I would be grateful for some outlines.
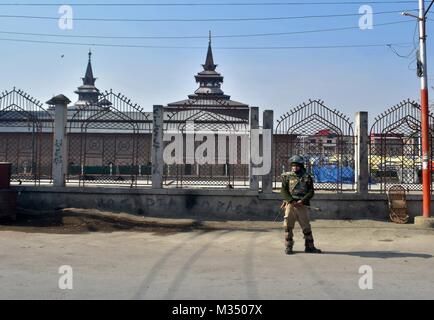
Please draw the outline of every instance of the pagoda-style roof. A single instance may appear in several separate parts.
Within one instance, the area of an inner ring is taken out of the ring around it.
[[[210,38],[205,63],[203,65],[203,70],[198,73],[195,77],[196,82],[200,85],[194,94],[189,95],[187,99],[167,104],[169,108],[183,108],[187,107],[219,109],[249,109],[248,105],[243,103],[231,100],[230,96],[225,94],[221,88],[224,77],[216,71],[217,66],[214,62],[213,54],[212,50],[211,37]]]
[[[239,108],[243,109],[248,108],[248,105],[243,103],[228,99],[223,99],[220,97],[210,97],[208,98],[197,95],[190,95],[188,99],[168,104],[168,107],[185,107],[206,108],[225,109],[229,107],[232,108]],[[228,95],[224,97],[229,97]]]
[[[94,104],[98,102],[98,98],[100,95],[100,89],[96,88],[95,83],[96,79],[93,74],[92,62],[91,59],[92,54],[89,50],[89,57],[85,75],[82,79],[83,83],[75,92],[79,96],[78,100],[75,104],[74,109],[84,106]]]

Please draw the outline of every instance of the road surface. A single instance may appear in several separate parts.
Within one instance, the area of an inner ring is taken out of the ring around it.
[[[30,219],[18,223],[0,226],[0,299],[408,299],[434,299],[434,230],[419,229],[412,225],[397,225],[387,222],[365,221],[314,221],[313,226],[317,246],[324,250],[324,255],[311,255],[302,253],[304,243],[300,229],[296,229],[296,255],[284,256],[283,237],[279,222],[208,222],[204,221],[156,219],[122,216],[113,220],[110,213],[101,213],[84,220],[81,211],[63,217],[55,223],[46,221],[36,223]],[[61,266],[71,267],[66,273],[58,273]],[[62,283],[72,284],[72,289],[62,287]]]

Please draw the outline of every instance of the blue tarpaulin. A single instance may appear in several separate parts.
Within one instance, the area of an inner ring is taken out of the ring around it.
[[[312,171],[314,177],[314,181],[318,183],[343,183],[354,184],[354,169],[350,167],[339,167],[335,165],[328,165],[320,167],[316,166],[313,166]]]

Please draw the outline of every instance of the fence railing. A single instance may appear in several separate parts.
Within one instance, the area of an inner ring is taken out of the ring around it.
[[[111,91],[107,91],[99,97],[98,103],[73,109],[68,112],[68,133],[69,137],[67,182],[72,185],[77,184],[83,186],[89,184],[101,185],[110,184],[124,184],[132,187],[151,185],[150,164],[152,115],[143,111],[141,107],[136,104],[132,104],[130,100],[121,94],[116,94]]]
[[[10,91],[6,91],[0,94],[0,162],[12,162],[12,181],[21,184],[32,184],[34,185],[51,183],[52,175],[53,122],[52,112],[44,108],[42,103],[21,90],[14,88]]]
[[[249,166],[240,162],[244,153],[249,152],[242,144],[249,140],[241,137],[248,137],[250,125],[249,120],[249,108],[230,111],[232,108],[225,99],[211,97],[204,99],[190,99],[182,106],[164,108],[163,125],[164,145],[166,149],[169,144],[175,144],[174,139],[180,139],[182,142],[177,142],[183,154],[177,157],[173,164],[165,164],[163,171],[163,185],[167,187],[188,188],[210,187],[215,188],[249,188]],[[235,143],[236,161],[230,161],[229,156],[230,143]],[[200,158],[208,158],[207,163],[201,163]],[[222,135],[229,135],[223,140],[218,137]],[[229,136],[234,136],[236,140],[229,140]],[[191,154],[186,150],[193,146]],[[220,151],[223,143],[224,154]]]
[[[147,112],[124,96],[106,90],[95,105],[68,108],[66,123],[66,186],[99,186],[114,185],[130,187],[152,187],[155,175],[160,174],[163,188],[251,188],[251,163],[241,161],[251,158],[250,141],[252,129],[250,108],[234,109],[223,101],[199,101],[176,107],[163,107],[162,128],[163,149],[174,143],[176,133],[181,138],[182,154],[175,162],[168,163],[162,158],[161,172],[155,172],[156,164],[152,162],[155,145],[155,114]],[[361,172],[369,177],[369,191],[385,193],[391,185],[402,184],[407,190],[417,192],[421,191],[420,105],[408,99],[387,110],[376,118],[368,131],[368,170],[364,173],[357,166],[358,161],[356,149],[357,141],[356,129],[348,116],[328,107],[320,100],[310,100],[292,109],[278,119],[272,135],[272,170],[270,176],[275,192],[281,187],[281,174],[291,169],[289,159],[294,155],[304,156],[308,172],[313,176],[317,190],[336,193],[356,191],[359,182],[357,178]],[[47,107],[23,91],[15,89],[0,94],[0,161],[12,163],[12,181],[17,184],[48,185],[53,184],[53,150],[58,147],[53,138],[56,107],[52,106]],[[196,152],[215,159],[212,163],[203,163],[196,160]],[[430,115],[431,146],[434,139],[434,117]],[[208,140],[205,135],[213,135],[214,145],[203,150]],[[223,149],[217,143],[221,134],[226,135]],[[434,153],[431,147],[430,168],[433,172]],[[191,146],[193,150],[193,160],[187,150]],[[193,131],[192,145],[190,140]],[[220,153],[224,150],[224,158]]]
[[[291,110],[280,118],[275,131],[274,142],[274,187],[278,188],[281,184],[281,173],[290,170],[290,158],[295,155],[302,156],[306,163],[306,169],[314,177],[315,189],[336,192],[355,191],[355,164],[354,160],[355,150],[355,138],[353,128],[353,124],[349,122],[349,118],[341,113],[325,106],[323,101],[317,100],[311,100]]]
[[[370,133],[370,148],[369,157],[370,179],[370,191],[385,192],[393,185],[398,184],[402,185],[409,191],[422,191],[421,130],[421,108],[419,104],[413,101],[407,100],[399,103],[378,116],[371,128]],[[434,117],[430,114],[430,128],[429,132],[431,144],[432,145],[434,134]],[[431,171],[434,172],[432,169],[433,155],[433,149],[431,146],[431,156],[429,160]]]

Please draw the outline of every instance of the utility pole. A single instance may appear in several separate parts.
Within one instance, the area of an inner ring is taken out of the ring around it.
[[[419,0],[419,12],[420,60],[422,65],[421,90],[421,125],[422,147],[422,172],[423,194],[423,218],[430,218],[431,183],[431,173],[430,154],[429,119],[428,96],[427,58],[426,53],[426,15],[434,1],[430,5],[427,11],[425,12],[424,0]]]
[[[421,82],[421,121],[422,167],[423,206],[422,219],[423,221],[430,220],[431,212],[430,213],[431,205],[431,175],[432,165],[430,159],[429,113],[428,86],[427,64],[426,47],[426,16],[434,3],[434,0],[430,4],[426,11],[424,0],[419,0],[419,15],[417,16],[404,12],[403,15],[417,18],[419,25],[419,58],[421,70],[420,74]]]

